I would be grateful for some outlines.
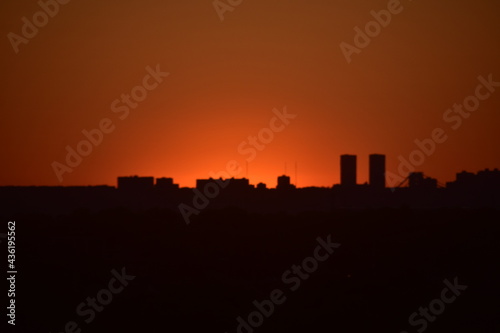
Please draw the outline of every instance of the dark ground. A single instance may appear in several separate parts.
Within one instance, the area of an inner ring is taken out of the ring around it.
[[[408,319],[411,314],[440,296],[446,279],[468,286],[427,328],[425,332],[500,332],[499,244],[500,228],[498,210],[416,210],[407,209],[339,210],[327,213],[275,214],[250,214],[240,210],[228,208],[223,210],[205,211],[187,226],[176,213],[166,210],[131,211],[120,209],[91,213],[84,211],[56,217],[45,215],[19,215],[15,217],[18,274],[16,299],[17,305],[16,332],[63,332],[67,322],[75,321],[83,332],[237,332],[237,317],[246,318],[256,308],[251,302],[267,300],[274,289],[282,290],[286,299],[254,332],[417,332],[423,325],[410,326]],[[284,272],[313,254],[319,236],[325,240],[328,235],[341,246],[294,291],[281,279]],[[108,286],[114,268],[119,272],[123,268],[134,278],[88,325],[76,311],[78,305]],[[3,254],[7,244],[1,243]]]

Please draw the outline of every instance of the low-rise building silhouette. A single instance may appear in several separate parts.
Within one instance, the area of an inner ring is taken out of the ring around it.
[[[154,177],[127,176],[128,177],[118,177],[118,190],[135,191],[139,191],[150,190],[154,188]]]
[[[254,188],[249,182],[249,179],[245,178],[239,178],[241,179],[235,178],[225,179],[219,178],[221,179],[208,178],[210,179],[196,179],[196,188],[202,192],[206,186],[214,186],[209,184],[215,184],[220,187],[224,189],[224,191],[247,191]]]
[[[283,176],[279,176],[277,180],[277,187],[275,187],[279,190],[286,190],[295,189],[295,186],[291,184],[290,179],[290,177],[285,175],[281,175]]]
[[[437,187],[437,180],[433,178],[427,177],[426,178],[422,172],[412,172],[409,176],[409,188],[412,189],[436,189]]]
[[[463,171],[456,174],[456,180],[453,182],[448,182],[446,185],[447,188],[455,190],[464,190],[462,191],[481,189],[487,189],[500,188],[500,170],[496,169],[492,170],[487,169],[480,171],[476,174],[469,172]]]
[[[257,184],[256,189],[261,190],[265,190],[267,189],[267,185],[264,183],[261,182]]]
[[[178,184],[174,184],[173,179],[174,178],[167,178],[163,177],[161,178],[157,178],[155,187],[159,189],[165,190],[169,190],[178,189],[179,187],[179,185]]]

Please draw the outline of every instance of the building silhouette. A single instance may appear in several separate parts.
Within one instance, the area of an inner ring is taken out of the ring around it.
[[[165,190],[169,190],[178,189],[179,187],[179,185],[178,184],[174,184],[173,179],[174,178],[168,178],[162,177],[164,178],[157,178],[156,181],[155,187],[159,189]]]
[[[257,184],[256,189],[261,190],[265,190],[267,189],[267,185],[264,183],[261,182]]]
[[[345,154],[340,156],[341,172],[341,186],[355,186],[357,181],[356,182],[357,155],[349,155]]]
[[[428,177],[424,177],[424,174],[421,172],[412,172],[409,176],[409,188],[412,189],[436,189],[437,187],[437,180],[433,178]]]
[[[290,183],[290,177],[285,175],[281,175],[283,176],[279,176],[277,180],[277,187],[275,187],[279,190],[284,190],[293,189],[296,187]]]
[[[118,190],[135,191],[143,191],[150,190],[154,188],[154,177],[127,176],[128,177],[118,177]]]
[[[478,172],[477,174],[465,171],[456,174],[456,179],[454,182],[450,182],[446,183],[446,187],[453,190],[468,191],[500,188],[500,170],[496,169],[492,170],[486,169]]]
[[[380,189],[385,188],[385,175],[386,159],[385,155],[377,154],[370,154],[369,157],[369,183],[371,187]]]
[[[208,178],[210,179],[196,179],[196,188],[202,192],[207,186],[214,186],[214,184],[222,188],[226,191],[232,192],[230,191],[240,192],[247,191],[255,187],[249,183],[249,179],[245,178],[235,178],[225,179],[219,178],[221,179]]]

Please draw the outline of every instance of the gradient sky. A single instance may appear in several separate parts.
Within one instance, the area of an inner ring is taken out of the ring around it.
[[[354,45],[354,26],[362,27],[373,18],[369,12],[387,8],[388,1],[360,0],[245,0],[220,20],[211,0],[189,1],[144,0],[140,1],[70,1],[26,44],[20,44],[17,55],[6,35],[11,32],[21,35],[22,17],[31,18],[40,8],[36,1],[5,1],[0,5],[2,72],[0,107],[1,166],[0,185],[116,185],[116,176],[137,175],[174,178],[181,186],[195,186],[195,178],[207,178],[209,173],[224,170],[227,162],[234,159],[245,165],[245,156],[237,152],[239,144],[269,125],[274,108],[298,115],[249,164],[248,176],[253,184],[263,181],[274,188],[277,176],[283,174],[285,162],[294,183],[294,163],[299,164],[298,186],[329,186],[339,182],[339,154],[358,154],[358,183],[367,181],[369,153],[387,154],[387,170],[397,174],[399,154],[406,158],[416,147],[414,140],[428,138],[435,128],[443,128],[449,137],[418,169],[443,182],[453,180],[458,171],[500,167],[500,87],[455,131],[442,119],[445,111],[474,92],[480,75],[500,81],[500,2],[493,0],[458,1],[402,0],[403,12],[393,16],[391,22],[348,64],[339,46],[342,41]],[[70,173],[65,173],[60,184],[51,165],[55,161],[65,164],[66,146],[75,147],[84,137],[81,130],[97,128],[102,118],[112,119],[115,129]],[[147,66],[157,66],[171,74],[122,120],[111,109],[112,102],[142,82]]]

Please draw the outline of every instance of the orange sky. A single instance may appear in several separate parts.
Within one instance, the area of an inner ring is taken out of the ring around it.
[[[500,5],[498,1],[458,1],[402,0],[400,12],[348,63],[340,48],[342,42],[354,44],[355,26],[362,28],[374,18],[369,12],[387,9],[388,1],[306,0],[281,1],[263,0],[243,1],[220,19],[211,1],[69,1],[25,44],[20,43],[17,54],[7,34],[22,35],[23,15],[30,20],[40,8],[36,1],[7,1],[0,5],[1,43],[1,146],[2,166],[0,185],[116,185],[116,176],[135,175],[172,177],[182,186],[194,186],[196,178],[207,178],[210,172],[225,170],[227,161],[236,160],[244,166],[247,156],[238,153],[238,145],[270,124],[274,108],[298,115],[261,150],[249,164],[250,183],[264,182],[274,187],[286,164],[294,182],[294,163],[298,162],[299,186],[329,186],[339,182],[339,154],[358,154],[358,183],[367,181],[369,153],[387,154],[387,170],[397,174],[399,155],[406,157],[416,148],[414,140],[429,138],[434,128],[442,128],[448,137],[417,169],[443,182],[453,180],[457,171],[500,167],[499,126],[500,86],[455,130],[442,118],[446,110],[475,92],[479,74],[500,82]],[[71,173],[64,173],[60,183],[53,169],[53,161],[65,164],[67,146],[75,148],[84,137],[81,130],[93,130],[105,118],[110,119],[114,128]],[[142,83],[149,66],[154,69],[157,65],[168,74],[123,121],[111,108],[112,102]]]

